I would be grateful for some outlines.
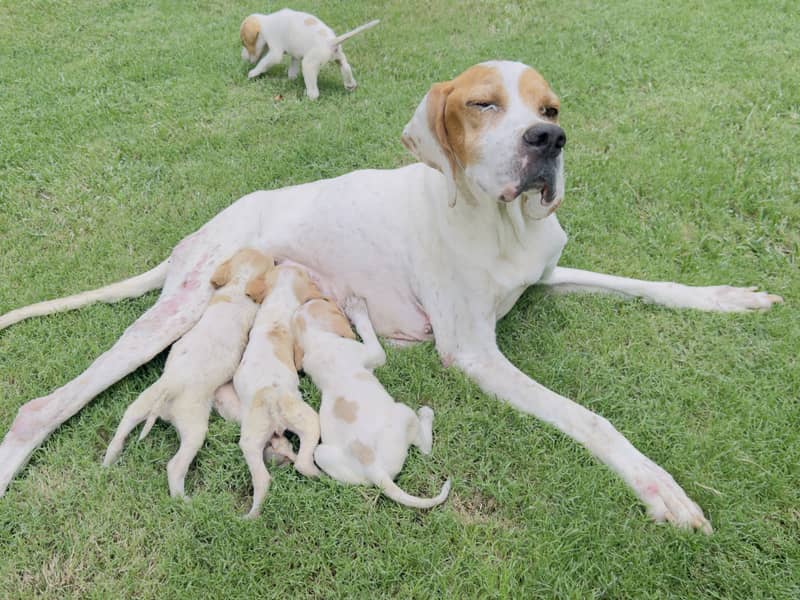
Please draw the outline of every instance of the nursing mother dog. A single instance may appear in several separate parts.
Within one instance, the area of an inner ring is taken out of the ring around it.
[[[646,282],[556,266],[567,238],[554,213],[564,197],[564,132],[558,124],[559,99],[539,73],[522,63],[497,61],[476,65],[452,80],[432,85],[403,132],[403,143],[422,162],[397,169],[357,171],[332,179],[246,195],[176,246],[168,260],[146,273],[101,289],[13,311],[0,319],[0,328],[27,317],[81,306],[94,301],[114,301],[163,287],[159,300],[81,375],[57,390],[22,406],[0,448],[0,494],[35,449],[54,429],[106,388],[153,357],[188,330],[201,315],[213,291],[207,282],[216,265],[246,245],[313,268],[338,302],[352,295],[365,297],[377,333],[399,341],[432,340],[444,363],[461,369],[487,393],[541,419],[578,441],[622,478],[646,506],[651,518],[710,533],[711,527],[701,510],[667,472],[641,453],[605,419],[535,382],[506,359],[495,342],[495,322],[507,313],[528,286],[538,283],[556,289],[613,293],[674,307],[722,311],[767,309],[781,298],[748,288],[722,286],[692,287],[666,282]]]

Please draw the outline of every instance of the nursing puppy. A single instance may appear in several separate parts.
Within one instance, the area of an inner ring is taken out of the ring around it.
[[[246,249],[239,251],[230,259],[220,265],[212,275],[211,284],[216,288],[205,311],[197,324],[172,346],[161,378],[146,390],[128,407],[108,448],[103,462],[105,466],[112,464],[121,452],[126,436],[142,421],[147,420],[139,439],[145,437],[158,417],[170,422],[177,428],[180,439],[180,448],[169,462],[167,468],[170,492],[173,497],[184,496],[184,480],[189,467],[205,438],[210,411],[216,390],[232,378],[241,359],[260,299],[258,293],[263,287],[263,275],[274,267],[273,258],[256,250]]]
[[[304,269],[293,265],[281,265],[270,272],[253,286],[256,297],[262,304],[257,313],[241,363],[233,379],[235,391],[241,401],[241,434],[239,444],[249,468],[253,484],[254,493],[252,507],[247,517],[257,517],[271,479],[262,459],[265,448],[272,440],[284,440],[283,433],[286,428],[300,437],[300,448],[294,460],[295,469],[307,476],[319,476],[319,471],[314,464],[313,454],[320,437],[319,417],[315,411],[303,401],[299,389],[299,380],[293,354],[294,341],[291,331],[291,320],[296,308],[313,298],[320,298],[321,294]]]
[[[373,369],[385,363],[385,354],[375,334],[362,298],[347,301],[346,309],[363,341],[357,342],[347,320],[335,304],[325,299],[317,299],[304,304],[295,314],[292,325],[295,336],[295,364],[302,367],[321,391],[320,421],[322,441],[314,453],[315,461],[327,474],[341,482],[353,484],[373,484],[379,486],[385,495],[403,505],[419,508],[429,508],[444,502],[450,490],[450,479],[446,481],[438,495],[428,500],[407,494],[393,481],[405,462],[409,445],[414,444],[425,454],[431,453],[433,410],[423,406],[416,414],[405,404],[395,402],[372,373]]]
[[[243,45],[242,58],[257,65],[247,73],[249,79],[255,78],[281,62],[285,53],[291,55],[291,63],[288,72],[289,79],[295,79],[301,66],[308,97],[313,100],[318,98],[317,76],[322,65],[334,59],[339,65],[346,90],[354,90],[357,85],[348,62],[341,48],[341,43],[362,31],[379,24],[377,19],[337,37],[334,31],[313,15],[288,9],[283,9],[271,14],[253,14],[244,19],[240,27],[240,37]],[[261,57],[266,48],[268,53]]]

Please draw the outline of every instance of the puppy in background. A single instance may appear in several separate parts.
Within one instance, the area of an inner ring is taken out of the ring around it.
[[[247,518],[257,517],[271,480],[263,459],[264,448],[271,442],[276,453],[286,454],[274,446],[276,440],[285,440],[283,433],[287,429],[297,434],[300,439],[299,451],[294,459],[294,466],[302,474],[312,477],[320,475],[312,457],[321,435],[318,414],[303,401],[299,389],[299,380],[293,354],[294,340],[290,329],[292,316],[299,306],[312,299],[321,297],[321,293],[311,280],[306,270],[294,265],[283,264],[277,267],[251,286],[256,299],[261,301],[243,358],[233,378],[235,391],[241,403],[241,432],[239,444],[249,468],[253,485],[253,504]]]
[[[162,376],[139,396],[127,409],[102,461],[105,466],[112,464],[120,454],[126,437],[140,422],[147,420],[139,439],[144,438],[158,417],[170,422],[177,428],[180,439],[180,448],[167,465],[170,494],[174,497],[184,496],[184,480],[189,467],[206,436],[210,411],[216,390],[232,378],[240,362],[257,309],[264,275],[275,267],[273,257],[252,249],[243,249],[219,266],[212,275],[211,283],[216,289],[202,317],[170,350]]]
[[[319,97],[317,78],[320,68],[332,59],[338,62],[346,90],[354,90],[357,85],[341,46],[344,41],[357,34],[378,24],[380,20],[375,20],[337,37],[334,31],[313,15],[288,9],[283,9],[271,14],[253,14],[244,19],[240,27],[240,37],[243,45],[242,58],[257,65],[247,73],[249,79],[255,78],[281,62],[285,53],[292,57],[288,72],[289,79],[295,79],[301,67],[307,95],[313,101]],[[268,52],[262,57],[266,48]]]
[[[410,443],[416,446],[425,454],[431,453],[433,410],[423,406],[416,414],[405,404],[395,402],[371,371],[385,362],[385,354],[375,334],[363,299],[349,299],[345,307],[364,343],[357,342],[347,319],[335,304],[326,299],[315,299],[305,304],[296,312],[292,323],[296,343],[295,364],[307,373],[321,392],[320,421],[322,441],[314,455],[317,465],[330,476],[344,483],[378,485],[386,496],[404,505],[419,508],[430,508],[444,502],[450,490],[450,479],[446,481],[438,495],[429,499],[412,496],[401,489],[393,480],[404,465]]]

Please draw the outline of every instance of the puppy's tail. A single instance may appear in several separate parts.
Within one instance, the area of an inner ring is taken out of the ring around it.
[[[331,46],[335,46],[342,43],[348,39],[360,33],[365,30],[375,26],[375,25],[379,24],[380,20],[373,20],[352,30],[334,38],[331,42]]]
[[[162,286],[166,278],[168,263],[165,261],[152,269],[140,275],[96,289],[57,299],[37,303],[11,311],[0,317],[0,330],[30,317],[46,315],[78,308],[97,302],[113,303],[123,299],[136,297]]]
[[[421,509],[428,509],[438,505],[445,501],[449,493],[451,486],[451,480],[448,478],[443,485],[439,494],[432,498],[422,498],[411,495],[402,490],[385,472],[378,476],[377,483],[385,495],[391,499],[403,505]]]
[[[158,417],[161,411],[163,404],[170,395],[166,389],[162,388],[158,390],[153,398],[151,406],[150,406],[145,424],[142,429],[138,439],[142,440],[147,436]]]

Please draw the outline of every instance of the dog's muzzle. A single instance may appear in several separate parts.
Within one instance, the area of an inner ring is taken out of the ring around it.
[[[558,172],[558,158],[566,142],[566,136],[562,128],[554,124],[546,123],[540,123],[526,130],[522,138],[523,151],[527,158],[527,164],[522,173],[519,186],[516,191],[518,195],[530,190],[540,191],[540,202],[542,206],[548,206],[555,200],[557,176]]]

